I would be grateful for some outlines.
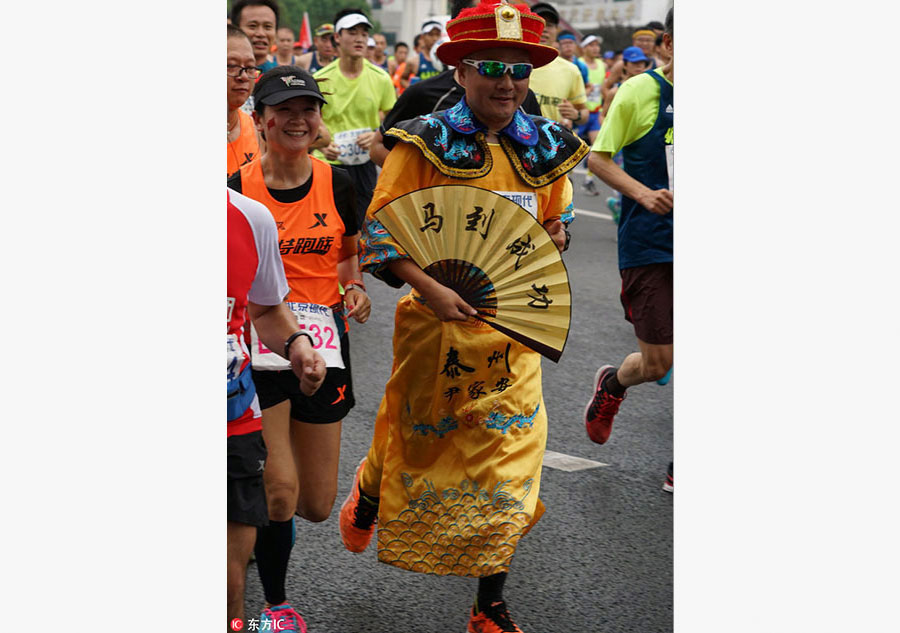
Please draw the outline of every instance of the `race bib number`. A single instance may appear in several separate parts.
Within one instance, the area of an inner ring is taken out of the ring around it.
[[[334,316],[330,307],[307,303],[287,302],[288,306],[296,318],[301,331],[309,334],[313,341],[313,347],[324,359],[327,367],[345,368],[341,354],[340,339]],[[268,349],[259,339],[255,327],[251,326],[251,353],[253,368],[257,370],[269,371],[290,369],[290,362]]]
[[[668,189],[674,193],[674,144],[665,146],[666,159],[668,178]]]
[[[506,198],[522,207],[532,215],[537,220],[537,195],[533,192],[521,192],[499,191],[495,191],[495,193]]]
[[[587,100],[593,103],[600,102],[602,98],[601,85],[599,84],[593,84],[591,91],[587,96]]]
[[[372,131],[371,129],[363,128],[364,129],[350,130],[335,133],[333,137],[335,144],[338,146],[340,154],[338,160],[345,165],[358,165],[369,161],[369,151],[360,147],[357,143],[358,136]]]

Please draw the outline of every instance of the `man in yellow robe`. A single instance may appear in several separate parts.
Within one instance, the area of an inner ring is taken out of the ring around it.
[[[542,224],[562,252],[568,245],[567,225],[573,218],[571,186],[565,175],[587,154],[588,147],[558,123],[517,110],[527,94],[530,70],[548,63],[558,55],[554,48],[538,44],[544,21],[525,6],[487,1],[463,11],[446,26],[451,39],[436,50],[443,63],[456,67],[467,96],[451,109],[399,123],[386,133],[399,140],[386,159],[370,205],[360,246],[362,268],[395,287],[409,282],[413,290],[398,302],[393,343],[393,368],[376,419],[372,443],[358,470],[340,517],[341,538],[349,551],[363,552],[378,524],[378,560],[412,571],[479,578],[478,593],[467,624],[469,633],[520,631],[510,617],[501,592],[516,545],[544,510],[538,499],[542,461],[547,435],[547,417],[542,397],[540,354],[470,317],[477,312],[456,293],[422,271],[375,217],[375,212],[398,197],[429,186],[463,184],[491,190],[519,203]]]

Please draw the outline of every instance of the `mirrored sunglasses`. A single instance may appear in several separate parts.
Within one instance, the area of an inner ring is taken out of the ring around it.
[[[529,77],[533,69],[533,65],[529,63],[520,63],[508,64],[500,61],[492,60],[475,60],[465,59],[461,61],[468,65],[475,67],[480,75],[493,78],[500,78],[508,72],[513,79],[524,79]]]

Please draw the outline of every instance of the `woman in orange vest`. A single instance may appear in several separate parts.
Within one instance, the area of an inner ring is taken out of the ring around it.
[[[336,494],[342,420],[355,404],[351,379],[347,316],[353,316],[360,324],[367,320],[371,306],[358,268],[355,190],[347,172],[309,155],[309,150],[319,133],[322,104],[326,103],[313,76],[298,66],[281,66],[264,73],[254,88],[254,120],[265,145],[260,158],[244,166],[228,182],[228,186],[266,205],[278,225],[279,248],[290,289],[287,300],[303,331],[308,334],[327,364],[326,379],[312,398],[301,394],[298,379],[278,355],[270,352],[251,334],[250,344],[254,381],[262,409],[263,435],[268,451],[264,474],[270,526],[259,529],[255,552],[267,604],[262,619],[271,630],[306,630],[301,617],[288,603],[284,588],[293,537],[293,513],[316,523],[330,516]],[[346,290],[342,299],[338,283]]]

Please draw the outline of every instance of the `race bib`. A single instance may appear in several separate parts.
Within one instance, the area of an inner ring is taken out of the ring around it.
[[[674,144],[665,146],[666,159],[668,178],[668,189],[674,193]]]
[[[369,151],[360,147],[357,143],[358,136],[373,131],[364,127],[363,129],[349,130],[335,133],[333,137],[334,143],[338,146],[340,154],[338,160],[345,165],[358,165],[369,161]]]
[[[309,334],[313,341],[313,347],[324,359],[327,367],[345,368],[341,354],[340,338],[332,310],[326,306],[308,303],[286,302],[296,318],[301,331]],[[259,339],[255,327],[251,326],[251,354],[253,368],[257,370],[272,371],[290,369],[290,363],[277,354],[268,349]]]
[[[522,207],[532,215],[537,220],[537,195],[533,192],[521,192],[495,191],[495,193],[506,198]]]

